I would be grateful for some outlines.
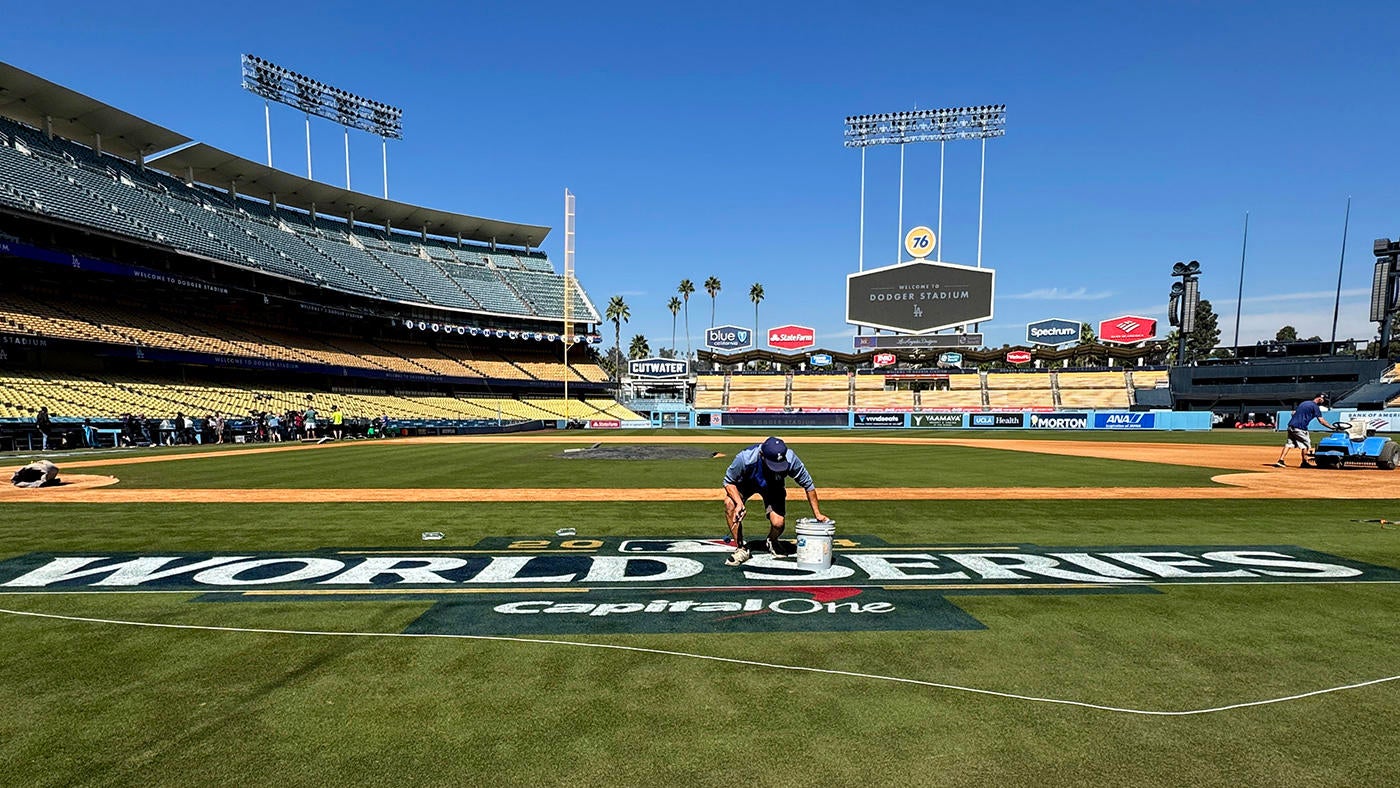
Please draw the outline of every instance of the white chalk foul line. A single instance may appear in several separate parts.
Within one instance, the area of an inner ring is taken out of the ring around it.
[[[409,633],[294,630],[163,623],[94,618],[15,610],[0,608],[0,614],[83,623],[167,629],[276,635],[331,637],[447,639],[489,641],[601,649],[702,660],[768,669],[811,673],[914,685],[1030,702],[1071,706],[1109,712],[1147,716],[1175,717],[1201,715],[1293,701],[1400,680],[1400,674],[1291,695],[1206,708],[1179,710],[1155,710],[1110,706],[1072,700],[1025,695],[923,680],[851,671],[774,663],[669,650],[615,644],[518,637],[444,633]]]

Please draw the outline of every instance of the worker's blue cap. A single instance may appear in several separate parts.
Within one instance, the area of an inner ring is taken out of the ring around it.
[[[790,464],[787,458],[787,448],[785,442],[777,437],[768,437],[761,446],[761,455],[768,470],[774,473],[783,473],[789,470]]]

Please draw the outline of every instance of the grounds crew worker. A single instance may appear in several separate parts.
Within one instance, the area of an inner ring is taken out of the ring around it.
[[[1312,421],[1315,417],[1321,424],[1329,429],[1336,429],[1321,416],[1321,407],[1330,404],[1330,397],[1325,393],[1320,393],[1310,400],[1304,401],[1297,406],[1287,426],[1287,439],[1279,458],[1275,463],[1275,467],[1285,467],[1285,458],[1289,449],[1295,447],[1300,450],[1301,459],[1299,468],[1311,468],[1317,467],[1308,461],[1313,451],[1308,429]]]
[[[738,452],[725,473],[723,487],[725,493],[726,523],[737,548],[725,563],[734,567],[749,560],[752,554],[745,546],[742,531],[746,500],[756,493],[761,495],[770,524],[766,545],[771,555],[779,555],[778,537],[784,529],[786,493],[785,480],[789,475],[803,488],[815,518],[824,522],[828,519],[821,513],[816,489],[811,477],[800,459],[779,437],[769,437],[761,444],[756,444]]]

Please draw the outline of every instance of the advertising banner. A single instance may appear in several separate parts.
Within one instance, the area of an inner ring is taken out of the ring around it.
[[[682,378],[687,376],[689,370],[687,361],[678,359],[654,358],[630,360],[628,364],[628,374],[632,377],[652,379],[659,379]]]
[[[992,319],[995,271],[991,269],[921,261],[850,273],[847,278],[847,323],[913,334],[925,334],[941,329]]]
[[[1125,315],[1120,317],[1102,321],[1099,325],[1099,341],[1119,344],[1133,344],[1151,339],[1156,335],[1156,319],[1129,315]]]
[[[276,596],[279,607],[324,606],[327,600],[363,598],[367,591],[415,599],[415,610],[394,627],[409,635],[451,634],[483,636],[715,633],[793,633],[916,630],[971,631],[1003,626],[1013,637],[1020,622],[993,615],[985,624],[947,599],[958,593],[1018,595],[1061,591],[1130,594],[1167,585],[1195,585],[1204,604],[1213,585],[1228,597],[1239,583],[1396,583],[1400,570],[1299,547],[1270,544],[1115,544],[1070,548],[1032,543],[892,544],[875,535],[837,532],[830,567],[809,568],[762,553],[738,568],[724,565],[733,549],[710,533],[664,537],[642,534],[581,538],[499,534],[441,549],[377,550],[367,555],[352,543],[296,552],[248,550],[231,553],[163,551],[114,552],[91,548],[66,553],[32,552],[0,558],[0,587],[32,596],[158,592],[199,595],[204,604],[237,604]]]
[[[810,363],[815,366],[830,366],[833,362],[833,358],[830,354],[822,353],[810,355]]]
[[[724,325],[707,329],[705,337],[705,345],[713,350],[724,351],[735,351],[751,348],[753,344],[753,333],[751,329],[732,325]]]
[[[882,352],[872,354],[872,366],[877,367],[883,367],[890,366],[896,363],[897,359],[894,353]]]
[[[961,428],[963,424],[963,413],[917,413],[911,415],[910,426],[916,428]]]
[[[621,420],[589,420],[587,423],[587,429],[618,429],[622,427]]]
[[[848,426],[848,416],[845,411],[830,413],[740,413],[731,411],[726,413],[725,422],[728,427],[843,427]]]
[[[860,335],[853,338],[853,346],[855,350],[874,349],[925,348],[940,348],[955,347],[959,348],[980,347],[984,344],[984,336],[980,333],[972,333],[914,336],[878,335]]]
[[[975,413],[969,414],[969,426],[973,428],[1021,428],[1023,424],[1023,413]]]
[[[1386,433],[1400,432],[1400,410],[1390,409],[1375,411],[1338,410],[1324,414],[1329,422],[1341,421],[1345,422],[1366,424],[1368,429]],[[1277,422],[1285,428],[1287,419],[1281,419]],[[1326,429],[1318,426],[1309,429]],[[1287,417],[1291,418],[1291,411]]]
[[[1093,424],[1095,429],[1124,429],[1128,430],[1151,429],[1155,427],[1156,414],[1151,413],[1118,412],[1116,413],[1098,413],[1094,414]]]
[[[1029,363],[1032,359],[1032,353],[1022,350],[1016,351],[1011,351],[1006,354],[1006,359],[1009,363],[1018,364]]]
[[[1088,415],[1084,413],[1049,413],[1045,414],[1031,413],[1027,418],[1027,426],[1032,429],[1061,430],[1082,430],[1088,428]]]
[[[1027,343],[1049,346],[1056,346],[1076,342],[1080,339],[1082,328],[1082,323],[1061,318],[1052,318],[1034,322],[1027,325]]]
[[[901,428],[905,426],[905,416],[901,413],[858,413],[854,413],[854,427],[884,428]]]
[[[815,328],[795,325],[786,325],[768,329],[767,335],[767,344],[772,347],[785,350],[794,351],[815,347]]]

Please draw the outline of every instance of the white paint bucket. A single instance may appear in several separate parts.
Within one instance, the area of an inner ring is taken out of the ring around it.
[[[832,561],[832,545],[835,529],[834,524],[815,521],[797,524],[795,531],[797,537],[796,558],[797,565],[801,568],[822,570],[830,568]]]

